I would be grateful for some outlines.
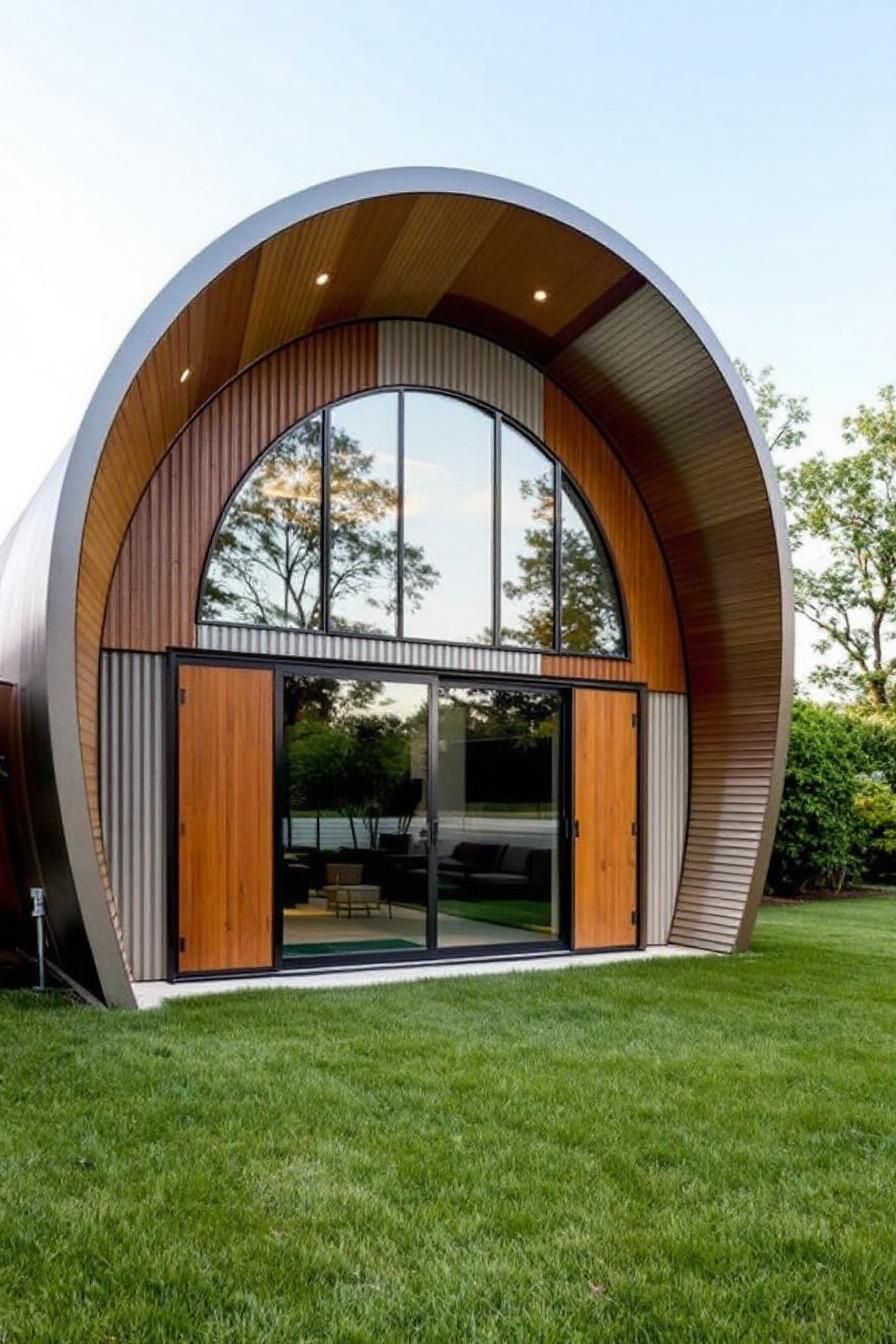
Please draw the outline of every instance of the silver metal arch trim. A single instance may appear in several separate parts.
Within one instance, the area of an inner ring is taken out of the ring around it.
[[[580,209],[556,197],[511,180],[467,170],[433,167],[407,167],[376,170],[321,183],[266,207],[229,230],[182,268],[146,309],[123,342],[101,380],[75,436],[63,484],[51,551],[47,619],[47,658],[50,731],[61,811],[72,871],[105,993],[111,1002],[130,1002],[134,998],[110,914],[103,920],[106,899],[92,836],[81,760],[77,713],[74,631],[80,547],[92,483],[113,420],[129,386],[152,349],[185,306],[232,263],[274,235],[323,211],[377,197],[416,193],[443,193],[480,197],[527,209],[570,227],[612,251],[638,271],[679,312],[716,365],[736,405],[752,443],[764,478],[778,550],[782,601],[782,661],[777,745],[767,818],[739,943],[747,941],[771,847],[783,781],[793,682],[793,636],[792,583],[785,517],[770,456],[747,394],[731,362],[706,322],[664,272],[617,232]]]

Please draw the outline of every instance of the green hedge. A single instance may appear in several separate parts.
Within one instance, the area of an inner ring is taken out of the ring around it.
[[[840,890],[865,878],[889,878],[896,869],[896,724],[880,716],[870,717],[856,710],[796,700],[781,811],[769,873],[769,888],[776,895],[795,895],[810,889]]]

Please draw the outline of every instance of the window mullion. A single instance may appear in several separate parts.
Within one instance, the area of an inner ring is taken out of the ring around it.
[[[331,419],[329,407],[322,410],[321,423],[321,517],[320,568],[321,586],[320,609],[320,628],[325,632],[329,632],[330,622],[330,597],[329,593],[331,564],[330,549],[331,536],[330,515],[330,431]]]
[[[396,548],[396,632],[397,638],[403,638],[404,632],[404,523],[405,501],[405,394],[402,388],[398,393],[397,493]]]
[[[492,439],[493,459],[492,562],[492,601],[493,645],[502,644],[501,633],[501,447],[501,432],[502,418],[496,413],[493,418],[493,432]]]
[[[562,471],[559,462],[555,460],[554,467],[554,501],[553,534],[554,543],[553,566],[554,622],[554,647],[558,652],[561,648],[562,634],[562,518],[561,514],[562,502]]]

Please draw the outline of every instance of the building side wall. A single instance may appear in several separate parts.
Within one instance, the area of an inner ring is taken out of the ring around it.
[[[166,894],[165,715],[166,658],[156,654],[104,652],[101,669],[100,720],[101,763],[100,788],[104,847],[127,955],[134,980],[162,979],[166,972]]]
[[[689,776],[689,731],[687,698],[683,695],[652,692],[647,696],[646,805],[646,917],[645,934],[648,945],[663,944],[668,941],[679,886],[687,828]]]

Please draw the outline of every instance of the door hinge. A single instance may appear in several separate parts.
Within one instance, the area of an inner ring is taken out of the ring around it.
[[[185,688],[181,687],[178,691],[178,703],[181,705],[185,704],[187,700],[187,692]]]
[[[580,838],[580,825],[578,819],[574,819],[573,824],[573,837],[576,839]]]
[[[633,910],[631,913],[631,924],[636,927],[638,920],[637,910]]]
[[[631,827],[631,832],[632,836],[637,837],[639,833],[639,827],[637,821],[633,821]]]
[[[637,728],[640,723],[640,716],[638,712],[632,712],[632,727]]]
[[[184,822],[181,822],[179,828],[179,833],[182,838],[186,835],[186,826]]]
[[[186,951],[186,939],[183,935],[179,939],[179,951],[183,953]]]

